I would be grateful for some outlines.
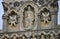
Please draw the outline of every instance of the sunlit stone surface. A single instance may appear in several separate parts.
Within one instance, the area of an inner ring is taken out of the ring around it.
[[[2,5],[3,3],[4,13],[2,17],[3,21],[3,28],[0,32],[0,39],[59,39],[60,37],[60,26],[59,28],[60,24],[58,27],[57,23],[58,25],[57,20],[57,18],[58,14],[57,16],[58,12],[58,0],[3,0]]]

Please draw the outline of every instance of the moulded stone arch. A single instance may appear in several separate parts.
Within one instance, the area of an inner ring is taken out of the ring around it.
[[[25,2],[22,4],[20,8],[20,12],[18,13],[20,13],[21,21],[21,25],[22,29],[21,28],[19,29],[24,30],[27,28],[24,28],[23,23],[23,16],[24,8],[25,8],[29,5],[31,5],[34,9],[34,14],[35,18],[34,16],[35,20],[34,24],[35,23],[32,27],[34,27],[33,29],[35,30],[37,25],[37,23],[36,23],[38,16],[37,18],[38,11],[38,7],[35,3],[31,1],[26,1],[28,2]],[[35,24],[35,27],[34,26]]]
[[[19,37],[19,35],[15,33],[14,33],[10,36],[13,37],[15,35],[17,37]]]
[[[14,11],[18,16],[19,14],[19,12],[17,10],[13,9],[8,12],[10,13],[7,13],[7,17],[9,14],[13,14],[10,12]]]
[[[49,31],[48,35],[49,34],[52,33],[56,35],[58,34],[54,31]]]
[[[19,39],[19,35],[15,33],[14,32],[11,36],[11,39]]]
[[[51,9],[47,6],[44,6],[39,9],[39,13],[45,8],[49,10]]]
[[[24,9],[27,5],[32,5],[30,6],[34,7],[36,13],[38,13],[38,7],[35,3],[31,1],[26,1],[28,2],[23,3],[20,8],[21,8],[20,11],[22,14]]]
[[[46,39],[46,33],[43,31],[41,31],[39,37],[41,39]]]
[[[9,37],[9,35],[8,34],[4,34],[1,38],[2,39],[6,36],[8,39]]]
[[[46,34],[46,32],[42,31],[39,33],[41,36],[42,32],[45,36]]]
[[[55,31],[50,31],[49,36],[50,39],[57,39],[55,38],[56,34]]]

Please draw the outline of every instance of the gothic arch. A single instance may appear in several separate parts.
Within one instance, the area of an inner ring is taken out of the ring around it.
[[[9,35],[7,34],[5,34],[0,38],[3,39],[6,37],[8,39],[9,39]]]
[[[46,39],[46,34],[43,30],[42,32],[40,32],[39,38],[42,39]]]
[[[17,25],[19,24],[18,21],[19,17],[18,19],[19,16],[17,11],[13,9],[14,10],[10,10],[10,12],[6,15],[8,15],[7,18],[7,24],[9,28],[10,26],[9,30],[10,29],[14,28],[12,29],[18,29],[19,26]],[[12,20],[14,21],[11,21]],[[14,23],[13,24],[13,22],[14,22]]]
[[[45,36],[46,34],[46,32],[45,31],[41,31],[39,34],[41,35],[43,33]]]
[[[49,34],[52,33],[56,35],[58,34],[54,31],[49,31],[48,35]]]
[[[50,31],[49,38],[50,39],[57,39],[55,37],[56,35],[54,31],[52,31],[51,33]]]
[[[39,14],[41,11],[42,10],[45,8],[49,10],[50,8],[48,6],[44,6],[39,9]]]
[[[20,8],[21,8],[20,11],[21,12],[23,12],[24,8],[28,5],[32,5],[30,6],[34,7],[36,13],[38,13],[38,7],[34,2],[30,1],[23,3]]]
[[[11,35],[11,39],[15,38],[18,39],[19,39],[19,35],[15,33]]]
[[[51,11],[50,11],[50,8],[48,6],[45,6],[39,9],[39,13],[40,15],[39,16],[40,16],[40,22],[39,22],[40,23],[40,27],[42,29],[52,28],[50,26],[52,24],[51,21],[52,19],[51,19]],[[46,17],[46,18],[45,18]],[[46,20],[45,20],[46,19]]]
[[[26,2],[23,4],[22,5],[20,8],[21,8],[20,11],[21,23],[22,23],[21,26],[23,30],[27,29],[28,28],[24,28],[23,20],[23,16],[24,8],[25,8],[29,5],[34,8],[34,15],[33,16],[35,17],[35,21],[34,19],[35,23],[37,20],[38,8],[38,6],[34,3],[30,1],[29,1],[27,2]],[[37,23],[36,22],[36,25],[34,24],[36,27]],[[35,28],[37,27],[33,28],[33,29],[37,29]],[[33,27],[33,26],[32,25],[32,27]]]
[[[18,38],[19,36],[19,35],[15,33],[14,33],[11,35],[12,38],[15,34]]]
[[[12,13],[10,12],[13,11],[18,15],[19,15],[19,12],[17,10],[13,9],[12,10],[11,9],[9,13],[7,13],[7,15]]]

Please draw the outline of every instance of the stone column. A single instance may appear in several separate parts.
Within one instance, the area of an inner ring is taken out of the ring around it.
[[[8,19],[7,21],[7,16],[2,15],[4,16],[2,16],[3,22],[3,32],[6,32],[7,30],[8,23],[7,25],[7,23]]]

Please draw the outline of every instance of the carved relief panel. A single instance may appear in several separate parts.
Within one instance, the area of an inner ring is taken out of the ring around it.
[[[16,26],[16,24],[18,24],[17,14],[13,11],[12,11],[10,15],[9,13],[9,22],[8,22],[10,26]]]
[[[25,28],[29,28],[33,27],[35,22],[35,18],[34,7],[30,6],[32,5],[26,5],[28,6],[24,8],[23,19],[23,25]]]
[[[36,20],[37,22],[37,17],[38,9],[36,5],[32,2],[28,1],[30,2],[26,2],[22,5],[24,6],[21,6],[20,14],[21,20],[21,25],[22,29],[26,30],[35,29],[37,28],[37,24]]]
[[[50,26],[54,26],[55,23],[54,22],[55,20],[54,19],[56,19],[54,17],[57,17],[55,15],[54,16],[51,16],[51,12],[53,13],[52,10],[56,10],[57,8],[56,7],[58,7],[58,5],[57,5],[58,3],[56,1],[52,1],[50,2],[50,0],[32,0],[32,1],[22,1],[22,3],[20,3],[20,1],[15,1],[15,2],[13,2],[13,3],[12,2],[9,2],[11,4],[12,3],[14,7],[12,7],[12,5],[11,6],[8,6],[9,4],[7,3],[8,5],[3,5],[4,6],[4,10],[7,16],[8,15],[8,18],[6,17],[7,21],[6,21],[7,23],[5,23],[5,19],[4,19],[4,26],[6,26],[6,25],[8,26],[8,29],[7,30],[9,29],[9,30],[17,30],[18,29],[18,30],[37,30],[38,28],[45,28],[46,27],[46,28],[50,28]],[[17,15],[17,12],[13,11],[10,12],[11,8],[12,8],[12,10],[14,9],[19,12],[19,16],[21,17],[18,19],[18,15]],[[38,14],[40,14],[40,18],[38,17]],[[44,8],[45,7],[45,4],[47,5],[46,8]],[[9,15],[8,13],[10,13]],[[20,21],[18,22],[18,20]],[[20,4],[21,4],[21,7]],[[18,25],[19,22],[19,25]],[[35,3],[35,2],[37,2]],[[48,4],[50,4],[48,5]],[[40,5],[42,5],[40,6]],[[19,7],[17,8],[17,7]],[[18,9],[18,8],[20,8]],[[43,8],[41,9],[41,8]],[[6,28],[4,27],[4,28]],[[39,27],[37,28],[37,27]],[[49,3],[48,3],[49,2]],[[7,7],[8,6],[8,7]],[[16,8],[16,9],[15,8]],[[56,9],[55,9],[56,8]],[[8,12],[7,12],[8,11]],[[51,12],[50,12],[51,11]],[[7,13],[6,12],[7,12]],[[54,21],[53,20],[54,20]],[[53,24],[52,23],[53,23]]]
[[[49,9],[45,8],[43,8],[40,12],[40,23],[41,27],[40,25],[41,28],[48,27],[51,21],[51,14]]]
[[[15,11],[11,11],[9,15],[8,13],[8,18],[7,23],[8,21],[8,26],[9,30],[19,29],[18,28],[18,16],[16,12]]]

